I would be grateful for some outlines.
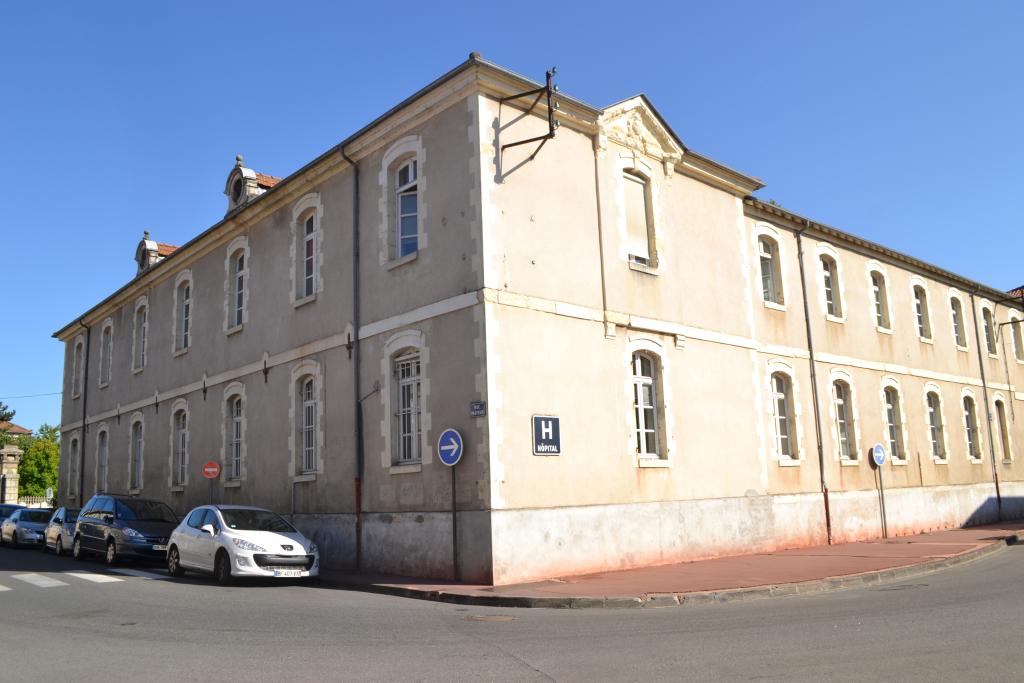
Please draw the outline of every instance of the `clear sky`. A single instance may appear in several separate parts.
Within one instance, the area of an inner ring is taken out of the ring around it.
[[[478,50],[484,57],[537,80],[554,64],[562,91],[599,107],[644,91],[689,147],[768,183],[758,196],[1003,290],[1024,283],[1022,221],[1016,207],[1024,177],[1023,2],[539,2],[417,3],[179,2],[167,3],[6,2],[0,22],[0,246],[5,321],[0,337],[0,399],[18,411],[15,421],[31,428],[59,421],[60,396],[13,398],[61,390],[62,347],[51,335],[134,276],[133,251],[145,228],[159,241],[181,244],[216,222],[225,212],[224,182],[238,152],[258,171],[284,177]]]

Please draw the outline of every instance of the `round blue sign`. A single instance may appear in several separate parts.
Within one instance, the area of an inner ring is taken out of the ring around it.
[[[437,446],[439,458],[444,465],[451,466],[457,465],[463,453],[463,441],[459,432],[451,427],[443,431],[439,437]]]
[[[885,463],[887,455],[885,448],[880,442],[872,448],[872,458],[876,466],[881,466]]]

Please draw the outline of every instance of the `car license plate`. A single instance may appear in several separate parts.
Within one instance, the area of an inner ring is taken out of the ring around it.
[[[300,570],[279,569],[274,571],[274,577],[300,577],[308,575],[308,571]]]
[[[153,545],[153,550],[156,551],[166,551],[167,549],[167,545]]]

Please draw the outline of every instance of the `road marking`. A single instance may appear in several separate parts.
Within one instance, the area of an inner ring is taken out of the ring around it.
[[[121,582],[125,579],[104,574],[98,574],[87,572],[64,572],[65,575],[72,576],[84,580],[96,583]]]
[[[19,580],[41,588],[61,586],[67,586],[68,584],[62,581],[35,573],[12,575],[11,578]]]
[[[115,573],[140,578],[154,580],[166,580],[170,578],[168,574],[162,574],[133,569],[111,568],[110,571]]]
[[[0,592],[12,590],[10,588],[3,585],[0,585]]]

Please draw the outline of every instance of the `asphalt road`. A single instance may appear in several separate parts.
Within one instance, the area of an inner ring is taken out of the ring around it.
[[[1,681],[240,680],[518,680],[598,681],[615,680],[888,680],[911,681],[968,680],[1019,681],[1024,673],[1024,547],[1012,547],[969,564],[901,582],[825,594],[700,607],[611,610],[538,610],[465,607],[303,585],[247,584],[224,589],[204,578],[169,580],[160,568],[134,565],[122,569],[137,575],[111,573],[99,562],[80,563],[31,550],[0,549],[0,677]]]

